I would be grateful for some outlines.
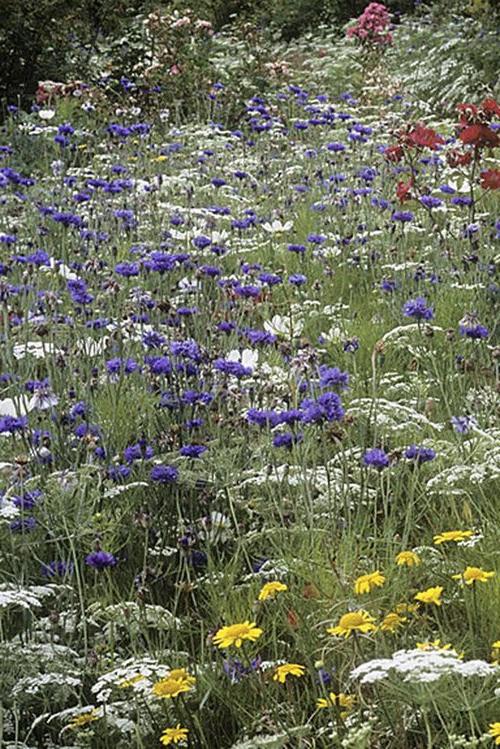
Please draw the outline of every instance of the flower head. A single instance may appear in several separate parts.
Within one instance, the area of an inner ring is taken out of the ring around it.
[[[305,672],[305,667],[299,664],[288,663],[290,664],[284,664],[277,667],[273,676],[273,680],[281,683],[285,683],[287,676],[293,676],[298,678],[303,676]]]
[[[394,632],[405,623],[408,621],[407,619],[396,612],[389,612],[384,618],[380,626],[380,631],[387,631],[392,633]]]
[[[495,743],[496,745],[500,745],[500,722],[494,722],[489,725],[489,733],[492,738],[495,738]]]
[[[368,633],[369,632],[375,631],[376,627],[374,623],[375,619],[364,610],[359,610],[345,614],[341,617],[337,626],[328,628],[327,631],[330,635],[348,637],[354,632]]]
[[[335,694],[334,692],[330,692],[327,697],[318,699],[316,705],[317,709],[334,708],[341,708],[340,717],[343,718],[347,717],[348,712],[353,708],[356,700],[354,696],[351,696],[344,693]]]
[[[240,648],[244,641],[247,640],[254,642],[262,635],[263,631],[257,627],[255,622],[251,622],[247,621],[223,627],[218,630],[213,639],[214,644],[223,649],[234,645],[235,647]]]
[[[479,567],[467,566],[464,572],[452,576],[454,579],[463,581],[467,585],[472,585],[477,582],[486,582],[495,575],[494,571],[487,572],[480,568]]]
[[[190,691],[196,683],[195,677],[190,676],[184,668],[172,670],[167,676],[154,684],[151,690],[155,696],[162,699],[170,699],[178,696],[179,694]]]
[[[73,717],[69,725],[70,729],[76,729],[84,727],[90,723],[96,721],[101,717],[98,710],[95,708],[87,711]]]
[[[421,560],[419,556],[414,552],[410,550],[406,550],[408,551],[403,551],[397,554],[396,559],[396,564],[399,566],[417,566],[421,564]]]
[[[374,587],[382,587],[386,579],[377,569],[376,571],[361,576],[356,579],[354,587],[355,593],[359,595],[370,592]]]
[[[419,592],[414,596],[414,599],[422,603],[428,604],[432,604],[438,606],[442,605],[441,597],[443,590],[443,586],[435,586]]]
[[[259,593],[258,598],[259,601],[264,601],[270,598],[275,598],[278,593],[288,590],[288,586],[285,584],[278,581],[272,581],[265,584],[264,585]]]
[[[176,744],[187,741],[188,729],[181,727],[179,723],[177,726],[165,729],[160,739],[160,743],[165,746],[172,744]]]
[[[438,545],[449,542],[454,542],[458,543],[468,539],[473,536],[474,532],[469,530],[465,531],[459,530],[453,531],[446,531],[434,536],[434,544]]]

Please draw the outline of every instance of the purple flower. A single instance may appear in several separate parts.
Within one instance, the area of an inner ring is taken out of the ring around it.
[[[295,444],[299,444],[303,439],[303,435],[299,433],[300,434],[296,434],[289,432],[284,432],[286,433],[276,434],[273,438],[273,446],[278,448],[283,447],[290,449]]]
[[[203,445],[190,444],[182,446],[179,451],[182,456],[194,459],[199,458],[209,449]]]
[[[418,320],[432,320],[434,315],[432,307],[428,307],[425,298],[421,297],[417,297],[416,299],[407,301],[403,307],[403,313],[405,317],[411,317]]]
[[[370,467],[374,467],[381,470],[389,466],[389,458],[383,449],[377,448],[373,448],[366,451],[363,456],[363,462],[365,466]]]
[[[415,445],[410,445],[405,451],[404,456],[409,460],[416,460],[417,463],[423,463],[431,461],[436,457],[436,453],[433,449]]]
[[[436,208],[442,205],[442,200],[436,197],[425,195],[420,198],[420,203],[426,207],[426,208],[431,209]]]
[[[349,379],[349,375],[347,372],[343,372],[337,367],[330,368],[323,364],[319,369],[319,384],[322,389],[329,387],[335,387],[340,390],[344,390],[348,387]]]
[[[177,468],[173,466],[167,465],[156,465],[151,469],[150,476],[151,480],[162,484],[166,484],[175,482],[178,478],[179,473]]]
[[[393,221],[407,222],[411,222],[414,218],[414,214],[410,211],[394,211],[391,217]]]
[[[473,426],[477,426],[477,420],[471,416],[466,415],[462,416],[451,416],[451,423],[453,427],[455,432],[459,434],[467,434]]]
[[[89,566],[95,569],[100,570],[109,567],[115,566],[117,563],[116,557],[112,554],[103,550],[97,550],[86,556],[85,563]]]

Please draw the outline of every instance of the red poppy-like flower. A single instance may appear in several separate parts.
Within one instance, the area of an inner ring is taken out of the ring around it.
[[[490,97],[483,100],[481,107],[483,113],[491,119],[495,116],[500,117],[500,105],[496,101],[496,100]]]
[[[479,148],[486,146],[491,147],[496,147],[500,145],[500,140],[497,134],[485,124],[474,124],[466,126],[460,133],[459,136],[463,143]]]
[[[469,151],[465,153],[460,152],[458,149],[454,149],[447,154],[447,159],[449,166],[454,167],[461,166],[465,166],[471,163],[472,159],[472,153]]]
[[[402,159],[403,155],[403,150],[402,146],[398,145],[394,145],[386,148],[384,152],[384,157],[388,160],[394,162],[398,162]]]
[[[465,125],[473,123],[478,121],[479,114],[479,110],[478,106],[473,104],[467,103],[461,103],[456,107],[460,114],[459,118],[460,120],[460,124]]]
[[[426,147],[436,151],[436,148],[444,143],[444,139],[432,129],[418,123],[408,134],[408,139],[411,145],[417,147]]]
[[[412,198],[411,192],[414,185],[414,181],[412,177],[408,182],[399,182],[396,189],[396,194],[401,204]]]
[[[500,169],[489,169],[481,173],[480,184],[483,189],[500,189]]]

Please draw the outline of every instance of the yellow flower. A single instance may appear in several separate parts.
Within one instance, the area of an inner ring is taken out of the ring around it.
[[[332,635],[337,636],[343,636],[347,638],[353,632],[358,631],[362,633],[368,633],[376,630],[374,623],[375,619],[362,609],[357,611],[345,614],[341,617],[337,626],[328,628],[327,632]]]
[[[500,745],[500,722],[495,722],[490,724],[489,729],[489,733],[492,738],[495,738],[495,743],[496,745]]]
[[[500,664],[500,640],[498,640],[492,643],[492,650],[491,654],[492,662],[495,666]]]
[[[451,643],[441,645],[441,639],[437,639],[433,641],[421,642],[416,642],[416,648],[420,650],[426,651],[433,650],[438,650],[447,651],[452,649]]]
[[[143,675],[139,673],[132,677],[124,680],[119,683],[118,686],[120,689],[124,689],[132,686],[140,681],[145,679],[146,677]]]
[[[178,725],[175,727],[165,729],[160,739],[160,743],[167,746],[173,743],[176,744],[183,742],[187,740],[188,729],[184,728],[181,728],[180,724],[176,724]]]
[[[273,680],[281,683],[285,683],[287,676],[290,675],[296,677],[302,677],[305,672],[305,667],[299,664],[284,664],[277,667],[275,672],[273,676]]]
[[[474,532],[469,530],[465,531],[459,530],[454,531],[447,531],[440,534],[434,536],[434,544],[439,545],[448,542],[454,542],[458,543],[463,541],[473,536]]]
[[[97,709],[95,708],[75,716],[70,722],[69,727],[72,729],[76,729],[81,728],[97,720],[101,717]]]
[[[158,162],[162,162],[166,160],[167,160],[168,157],[165,155],[159,155],[153,159],[153,161]]]
[[[152,692],[156,697],[164,699],[170,699],[176,697],[180,694],[190,691],[196,682],[196,679],[188,674],[184,668],[172,670],[167,676],[154,684],[152,688]]]
[[[342,693],[337,694],[330,692],[327,698],[322,698],[318,699],[316,705],[317,709],[334,708],[344,708],[340,713],[340,717],[343,718],[347,717],[348,712],[352,709],[355,703],[355,697]]]
[[[437,606],[443,605],[440,599],[444,587],[440,586],[435,587],[431,587],[423,591],[418,592],[414,597],[414,599],[420,602],[428,604],[433,604]]]
[[[399,566],[416,566],[421,564],[421,560],[418,554],[410,550],[406,550],[408,551],[403,551],[397,554],[396,559],[396,564]]]
[[[288,586],[278,581],[272,581],[265,584],[262,588],[258,596],[258,601],[264,601],[270,598],[275,598],[278,593],[288,590]]]
[[[462,580],[465,584],[470,585],[474,584],[476,582],[486,582],[495,575],[494,571],[487,572],[478,567],[468,566],[463,573],[457,574],[452,576],[452,578],[458,580]]]
[[[401,614],[415,614],[418,610],[418,604],[399,603],[395,607],[396,613]]]
[[[359,595],[370,592],[374,587],[381,587],[385,582],[385,577],[377,570],[373,572],[361,576],[356,579],[354,587],[355,593]]]
[[[407,622],[407,619],[396,612],[389,612],[384,618],[379,628],[383,631],[395,632],[402,625]]]
[[[262,629],[258,628],[255,622],[251,622],[247,621],[223,627],[218,630],[212,641],[221,649],[229,647],[233,645],[239,649],[245,640],[256,641],[263,633]]]

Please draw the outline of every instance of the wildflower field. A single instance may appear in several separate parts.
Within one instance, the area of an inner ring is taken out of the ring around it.
[[[460,89],[448,88],[446,64],[433,70],[436,89],[421,87],[406,53],[430,21],[426,13],[394,23],[384,5],[369,3],[363,13],[334,38],[326,27],[269,51],[239,112],[234,104],[249,46],[228,34],[209,38],[218,75],[200,95],[198,114],[187,117],[159,105],[161,86],[142,91],[132,77],[98,84],[41,82],[32,110],[10,106],[1,125],[0,146],[0,745],[9,749],[189,747],[193,749],[447,749],[500,745],[500,378],[499,285],[496,279],[500,234],[500,104],[492,83],[475,84],[466,68]],[[176,14],[149,18],[149,27],[204,34],[211,24]],[[421,62],[441,54],[443,40],[436,36]],[[180,64],[168,74],[177,82],[186,66]]]

